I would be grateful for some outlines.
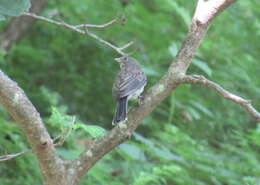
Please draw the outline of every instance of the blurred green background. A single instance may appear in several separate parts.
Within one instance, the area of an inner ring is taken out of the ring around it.
[[[212,90],[198,85],[182,85],[155,109],[141,124],[130,141],[124,143],[100,160],[78,184],[108,185],[176,185],[260,185],[260,123],[255,122],[239,105],[225,99]],[[0,68],[21,86],[41,114],[49,131],[54,138],[67,131],[71,131],[62,147],[58,148],[60,155],[67,159],[74,159],[91,140],[99,137],[112,128],[111,122],[115,106],[111,93],[112,84],[119,67],[114,60],[118,55],[115,51],[88,37],[38,20],[19,43],[14,44],[9,50],[2,49],[0,53]],[[130,41],[137,42],[128,51],[138,49],[133,56],[140,61],[148,78],[147,89],[160,79],[175,56],[187,32],[197,1],[169,0],[112,0],[108,1],[98,0],[51,0],[41,14],[46,17],[76,25],[84,23],[95,24],[102,24],[116,18],[122,18],[116,24],[104,29],[90,29],[96,34],[119,47]],[[198,50],[189,69],[188,74],[201,74],[218,83],[231,92],[252,100],[254,106],[260,111],[260,13],[258,0],[239,1],[218,17],[211,26],[205,39]],[[36,159],[31,153],[0,164],[0,185],[40,185],[42,182]],[[15,124],[3,107],[0,107],[0,155],[23,151],[29,148],[26,138],[19,127]],[[1,22],[1,34],[3,34],[11,19]]]

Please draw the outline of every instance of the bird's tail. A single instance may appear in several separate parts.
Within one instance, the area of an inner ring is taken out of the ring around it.
[[[123,121],[127,119],[127,95],[126,97],[120,98],[117,102],[117,109],[114,117],[113,120],[112,124],[114,125],[118,123],[119,122]]]

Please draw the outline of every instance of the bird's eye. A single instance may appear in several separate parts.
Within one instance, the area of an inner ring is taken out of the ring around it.
[[[124,57],[123,60],[126,61],[127,61],[127,57]]]

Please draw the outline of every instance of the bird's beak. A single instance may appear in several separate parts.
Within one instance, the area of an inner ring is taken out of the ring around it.
[[[120,57],[119,58],[115,58],[115,59],[117,62],[121,62]]]

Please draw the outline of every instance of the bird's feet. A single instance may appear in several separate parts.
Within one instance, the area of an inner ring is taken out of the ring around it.
[[[144,100],[144,96],[140,95],[139,97],[138,95],[138,103],[139,105],[143,104]]]
[[[121,123],[126,123],[128,119],[127,116],[125,119],[118,122],[117,123],[114,119],[112,122],[112,126],[116,126],[120,124]]]

